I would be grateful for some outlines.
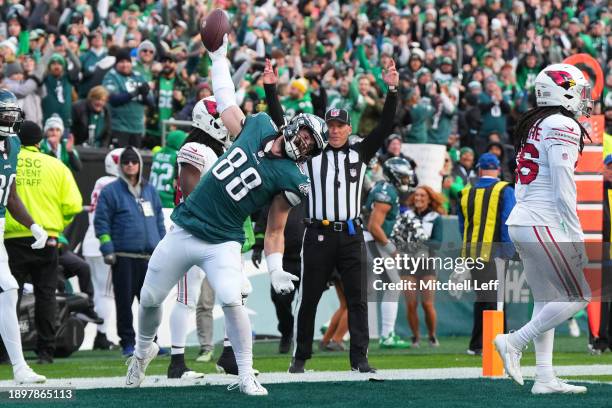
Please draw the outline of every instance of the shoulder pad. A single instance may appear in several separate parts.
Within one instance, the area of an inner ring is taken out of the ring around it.
[[[560,144],[577,147],[580,145],[581,130],[577,122],[573,119],[560,114],[556,114],[548,117],[543,120],[540,125],[542,129],[543,140],[547,145]]]

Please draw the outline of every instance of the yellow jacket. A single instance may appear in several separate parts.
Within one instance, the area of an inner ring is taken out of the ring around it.
[[[16,190],[35,223],[43,227],[50,237],[57,237],[82,209],[82,197],[71,171],[59,160],[49,155],[42,153],[34,146],[22,147],[18,157],[18,162],[16,174]],[[27,237],[33,236],[30,230],[16,221],[7,210],[4,239]]]

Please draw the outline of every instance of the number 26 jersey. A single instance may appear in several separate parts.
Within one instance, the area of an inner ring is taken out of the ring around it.
[[[205,175],[185,201],[176,208],[171,217],[174,222],[195,236],[209,243],[219,243],[233,241],[243,243],[244,239],[243,223],[245,218],[270,203],[274,196],[282,193],[291,205],[296,205],[307,196],[310,182],[300,164],[286,158],[271,157],[267,151],[279,133],[271,118],[266,113],[259,113],[247,118],[238,138]]]
[[[573,119],[560,114],[555,114],[535,123],[530,130],[527,140],[520,150],[517,155],[516,182],[515,190],[516,204],[507,221],[506,225],[529,226],[551,226],[565,229],[567,233],[578,232],[568,230],[569,224],[576,230],[579,226],[576,211],[576,186],[573,175],[578,158],[581,131],[577,122]]]

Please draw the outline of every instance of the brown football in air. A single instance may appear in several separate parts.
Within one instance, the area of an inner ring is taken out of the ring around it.
[[[207,50],[212,52],[217,50],[223,44],[223,36],[227,33],[229,33],[231,28],[226,13],[221,9],[216,8],[202,22],[200,29],[201,40]]]

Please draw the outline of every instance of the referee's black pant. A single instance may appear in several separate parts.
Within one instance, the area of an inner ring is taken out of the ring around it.
[[[351,366],[355,367],[363,362],[367,362],[367,356],[369,337],[367,315],[366,282],[366,253],[362,230],[356,226],[356,234],[351,236],[346,230],[336,232],[330,227],[319,228],[308,226],[305,232],[303,244],[302,263],[302,275],[297,307],[298,312],[297,321],[296,347],[294,351],[294,358],[302,360],[311,359],[316,310],[322,294],[326,288],[332,272],[337,269],[342,281],[347,302],[348,310],[348,320],[350,336],[350,358]]]

